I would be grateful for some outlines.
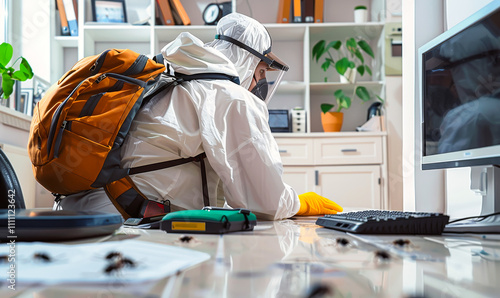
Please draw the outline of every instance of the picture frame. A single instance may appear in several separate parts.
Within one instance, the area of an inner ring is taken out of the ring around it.
[[[33,89],[31,88],[21,88],[19,103],[18,107],[17,105],[17,110],[29,116],[32,116],[33,112]]]
[[[13,91],[9,97],[6,101],[6,106],[10,108],[15,110],[19,110],[18,108],[20,99],[20,95],[21,87],[20,89],[21,83],[21,82],[16,80],[14,83],[13,90]]]
[[[125,0],[91,0],[93,17],[93,22],[106,23],[127,23],[127,17]]]

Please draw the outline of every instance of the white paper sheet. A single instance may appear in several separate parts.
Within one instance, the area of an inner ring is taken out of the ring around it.
[[[189,249],[172,246],[134,240],[73,245],[36,242],[30,243],[16,243],[15,262],[0,262],[0,269],[1,275],[6,275],[11,265],[15,265],[17,283],[41,283],[45,284],[62,283],[108,283],[117,281],[129,283],[137,283],[161,279],[168,276],[209,259],[211,255]],[[112,262],[105,257],[111,252],[120,252],[123,257],[133,261],[135,266],[125,266],[119,270],[113,270],[110,274],[104,271]],[[33,258],[36,253],[44,253],[50,257],[52,261],[46,262]],[[0,254],[5,253],[0,250]]]

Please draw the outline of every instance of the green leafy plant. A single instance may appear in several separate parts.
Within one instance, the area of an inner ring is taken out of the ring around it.
[[[343,41],[339,40],[332,41],[328,43],[324,40],[320,40],[313,46],[312,53],[312,57],[318,64],[323,56],[324,58],[321,67],[325,72],[330,68],[334,68],[339,75],[344,76],[349,71],[356,71],[361,77],[366,73],[372,76],[372,69],[366,64],[365,55],[375,58],[372,48],[364,39],[351,37]],[[337,103],[337,107],[336,111],[339,112],[343,109],[348,109],[351,105],[351,98],[355,95],[360,98],[363,102],[370,100],[370,95],[365,86],[357,86],[354,90],[352,97],[347,96],[342,89],[338,89],[333,93]],[[322,104],[321,108],[323,112],[331,110],[335,105],[331,104]],[[327,82],[327,76],[324,81]]]
[[[5,42],[0,45],[0,73],[2,77],[1,94],[4,98],[8,98],[12,94],[15,81],[25,81],[33,77],[33,73],[31,67],[26,59],[22,57],[17,58],[9,67],[9,63],[13,56],[13,47],[9,43]],[[18,61],[20,61],[18,71],[14,67]]]

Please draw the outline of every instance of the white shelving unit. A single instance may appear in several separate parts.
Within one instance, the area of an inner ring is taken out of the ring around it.
[[[353,96],[351,109],[344,110],[344,124],[341,133],[324,134],[320,121],[320,104],[326,102],[336,103],[333,95],[334,91],[340,88],[351,95],[359,84],[365,86],[376,99],[375,95],[385,97],[384,48],[385,43],[384,28],[385,0],[361,0],[356,2],[337,0],[324,1],[324,23],[300,23],[280,24],[276,23],[278,1],[258,0],[246,1],[232,0],[233,10],[253,17],[265,25],[273,39],[273,51],[291,67],[269,106],[269,109],[290,109],[301,106],[306,112],[306,134],[286,133],[274,134],[279,144],[288,146],[292,144],[308,144],[309,150],[316,147],[322,142],[341,142],[345,148],[356,147],[365,140],[382,145],[375,150],[378,159],[373,161],[348,163],[324,160],[303,160],[298,163],[287,153],[282,154],[285,170],[285,181],[305,190],[314,190],[334,199],[340,194],[346,197],[342,202],[345,206],[383,208],[388,208],[386,132],[357,134],[354,129],[366,122],[367,110],[371,102],[363,103]],[[201,15],[205,6],[213,1],[209,0],[181,1],[193,23],[189,26],[166,26],[154,24],[154,17],[150,21],[150,25],[111,25],[91,23],[92,19],[90,0],[79,0],[78,15],[79,37],[58,37],[58,15],[53,3],[51,11],[54,15],[54,23],[52,49],[52,82],[57,81],[75,62],[84,57],[97,54],[108,48],[127,48],[151,56],[157,54],[169,42],[176,38],[179,33],[188,31],[205,42],[213,40],[216,30],[215,26],[204,26]],[[375,58],[368,61],[373,73],[372,77],[364,76],[358,78],[356,84],[341,84],[338,74],[331,71],[323,72],[320,64],[311,59],[311,49],[316,42],[322,39],[327,41],[342,40],[354,36],[361,37],[370,43],[375,53]],[[130,22],[134,22],[137,9],[155,16],[155,0],[127,0],[127,13]],[[371,20],[366,23],[353,23],[353,9],[355,5],[366,5],[370,12]],[[360,188],[361,184],[367,187],[354,199],[353,204],[349,204],[348,195],[354,186]],[[357,153],[348,152],[342,156],[353,156],[355,161],[356,154],[364,154],[366,148],[360,147]],[[324,181],[337,178],[341,183],[329,185]],[[74,56],[61,58],[65,53]],[[343,183],[346,176],[351,183]],[[317,184],[318,179],[323,179],[323,184]],[[321,156],[329,155],[323,151]],[[311,184],[316,181],[315,187]]]
[[[374,74],[370,79],[366,76],[359,78],[357,84],[364,84],[373,96],[378,95],[384,98],[384,84],[383,51],[384,43],[383,24],[384,0],[363,0],[355,5],[365,4],[371,11],[372,21],[360,24],[352,23],[354,4],[339,0],[324,1],[325,23],[299,23],[281,24],[275,23],[278,1],[253,0],[250,8],[245,1],[233,0],[233,8],[244,14],[253,14],[254,18],[265,24],[273,39],[273,50],[291,67],[271,104],[269,109],[291,109],[299,106],[306,110],[307,117],[306,132],[322,132],[319,114],[319,105],[324,102],[335,102],[333,92],[341,87],[345,92],[352,94],[356,85],[339,83],[339,76],[332,71],[324,72],[320,67],[320,63],[311,60],[311,48],[319,40],[343,40],[349,36],[360,36],[371,44],[376,56],[370,63]],[[93,23],[90,0],[78,0],[78,14],[79,36],[59,36],[59,16],[55,8],[55,1],[51,1],[54,24],[51,52],[51,64],[53,68],[50,81],[55,82],[75,63],[81,58],[99,53],[108,48],[128,48],[151,56],[160,52],[161,48],[176,37],[180,32],[188,31],[205,42],[212,41],[215,34],[215,26],[204,26],[201,17],[201,11],[211,0],[182,1],[192,21],[191,26],[166,26],[154,24],[154,18],[150,20],[150,25],[113,25]],[[348,110],[343,110],[346,115],[342,131],[353,131],[366,120],[366,110],[370,103],[363,103],[353,97],[353,106]],[[129,22],[134,22],[140,14],[155,15],[155,0],[126,0]],[[324,77],[328,77],[328,82],[324,83]]]

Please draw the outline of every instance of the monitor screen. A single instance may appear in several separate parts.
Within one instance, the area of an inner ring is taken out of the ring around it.
[[[290,132],[291,130],[291,125],[290,121],[289,112],[288,110],[269,110],[269,124],[272,132]]]
[[[433,40],[421,49],[420,57],[422,70],[421,85],[423,128],[423,169],[430,169],[489,164],[500,164],[500,9],[485,14],[460,28],[453,28]]]
[[[471,16],[419,48],[418,55],[420,70],[420,90],[422,145],[422,170],[458,167],[473,167],[471,174],[471,182],[480,181],[482,197],[481,215],[488,215],[478,219],[448,224],[444,232],[475,233],[500,232],[500,214],[500,200],[500,135],[500,1],[493,1]]]

